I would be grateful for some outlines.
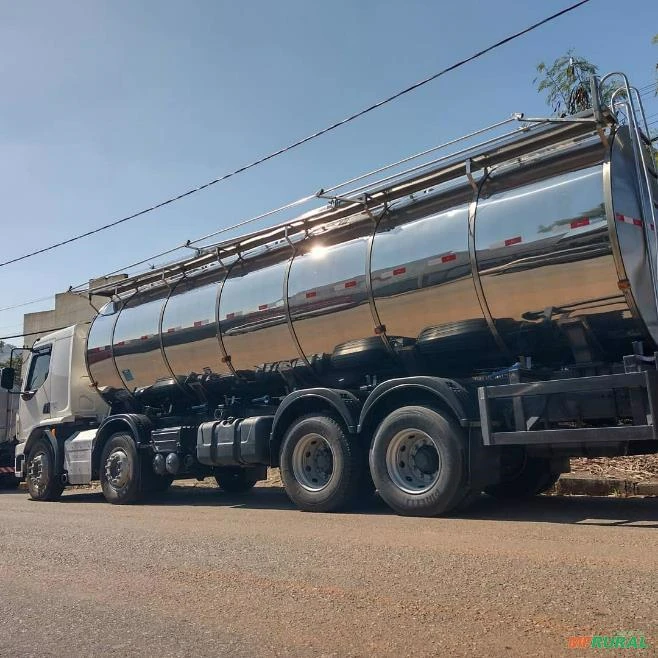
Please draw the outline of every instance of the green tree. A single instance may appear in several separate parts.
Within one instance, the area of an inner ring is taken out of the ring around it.
[[[16,369],[17,377],[20,376],[23,361],[21,353],[15,351],[12,362],[12,367]],[[9,367],[9,359],[5,359],[7,360],[0,361],[0,368]]]
[[[556,59],[551,65],[541,62],[536,66],[538,76],[533,81],[540,93],[546,92],[546,101],[555,115],[562,116],[579,112],[591,107],[591,95],[590,78],[598,73],[598,67],[587,60],[575,54],[574,50],[570,49],[566,54]],[[609,100],[612,89],[607,85],[603,90],[603,99],[605,103]]]
[[[13,356],[12,365],[15,369],[17,374],[17,379],[21,378],[20,377],[23,363],[22,353],[19,351],[15,351]],[[9,367],[10,363],[10,359],[8,358],[0,361],[0,368]],[[3,352],[7,344],[3,341],[0,341],[0,352]]]

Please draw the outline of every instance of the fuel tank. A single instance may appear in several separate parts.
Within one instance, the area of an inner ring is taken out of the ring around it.
[[[639,172],[629,129],[613,127],[605,141],[595,131],[498,162],[473,177],[465,165],[461,174],[365,213],[321,226],[294,240],[276,242],[221,263],[107,303],[92,323],[86,353],[90,376],[101,388],[134,390],[172,376],[181,381],[193,374],[244,382],[269,372],[292,381],[347,387],[362,384],[364,377],[430,373],[441,376],[471,376],[487,369],[510,366],[522,356],[554,368],[576,361],[614,362],[631,352],[635,340],[654,350],[658,337],[655,274],[657,232],[642,210],[647,191]]]

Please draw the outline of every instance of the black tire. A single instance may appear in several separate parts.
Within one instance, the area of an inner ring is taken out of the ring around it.
[[[467,494],[464,482],[463,434],[459,425],[448,416],[429,408],[418,406],[407,406],[394,411],[382,421],[375,434],[370,451],[370,470],[380,496],[398,514],[413,516],[434,516],[448,512],[464,500]],[[414,462],[403,460],[404,450],[408,450],[407,454],[413,455]]]
[[[133,503],[140,499],[143,487],[142,466],[135,441],[130,434],[123,432],[112,435],[106,443],[103,449],[100,462],[100,481],[104,497],[110,504],[128,504]]]
[[[252,489],[259,479],[253,473],[248,470],[240,468],[234,469],[225,469],[215,472],[214,476],[218,486],[227,493],[244,493]]]
[[[534,457],[526,457],[518,468],[499,483],[487,486],[484,491],[492,497],[503,500],[521,500],[533,497],[550,489],[559,479],[560,473],[554,471],[551,467],[551,461],[547,459]]]
[[[363,452],[356,439],[350,436],[339,422],[327,416],[310,415],[298,419],[288,430],[283,441],[280,454],[280,472],[285,491],[294,504],[302,510],[314,512],[325,512],[341,510],[349,507],[357,496],[363,468]]]
[[[28,490],[30,498],[41,501],[53,501],[60,498],[64,489],[64,484],[56,475],[55,453],[48,439],[42,438],[35,442],[29,453],[26,464]]]
[[[494,344],[490,328],[485,320],[481,318],[451,322],[440,325],[427,327],[420,334],[416,342],[417,349],[422,353],[433,354],[450,354],[454,352],[472,351],[476,349],[485,349]]]
[[[391,355],[383,340],[380,336],[371,336],[371,337],[353,340],[337,345],[334,349],[330,358],[331,364],[335,369],[348,369],[358,367],[381,367],[382,363],[390,361]]]

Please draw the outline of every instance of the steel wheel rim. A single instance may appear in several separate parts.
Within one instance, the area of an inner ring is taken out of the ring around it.
[[[292,466],[294,477],[301,486],[308,491],[317,492],[325,488],[329,483],[333,475],[333,454],[329,442],[323,437],[316,433],[309,433],[301,438],[297,443],[293,451],[292,460]]]
[[[386,453],[386,465],[389,476],[394,484],[401,490],[409,494],[423,494],[430,490],[438,480],[441,470],[441,459],[432,438],[424,431],[411,428],[398,432],[389,443]]]
[[[127,454],[122,448],[117,448],[111,452],[106,461],[105,466],[105,473],[107,481],[114,489],[120,489],[126,486],[129,481],[130,475],[130,462]]]
[[[46,488],[50,472],[49,454],[44,450],[39,450],[30,462],[28,469],[28,475],[30,487],[40,496]]]

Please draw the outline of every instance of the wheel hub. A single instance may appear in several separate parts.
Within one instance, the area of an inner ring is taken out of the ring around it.
[[[292,456],[292,465],[295,478],[301,486],[309,491],[319,491],[327,486],[333,474],[333,455],[330,445],[323,436],[313,433],[303,436],[295,447]]]
[[[107,480],[112,487],[116,489],[122,489],[127,483],[130,476],[130,466],[127,454],[121,449],[117,449],[109,455],[105,465],[105,473]]]
[[[437,482],[441,469],[441,462],[439,454],[434,443],[429,435],[423,431],[414,429],[409,429],[398,432],[393,438],[388,447],[386,455],[386,463],[388,474],[395,485],[405,493],[418,494],[427,492]]]
[[[416,452],[414,456],[416,467],[425,475],[430,475],[438,470],[438,455],[435,449],[425,445],[422,445]]]
[[[28,467],[28,476],[30,483],[35,490],[40,493],[46,484],[48,464],[47,461],[47,456],[40,451],[31,461]]]

